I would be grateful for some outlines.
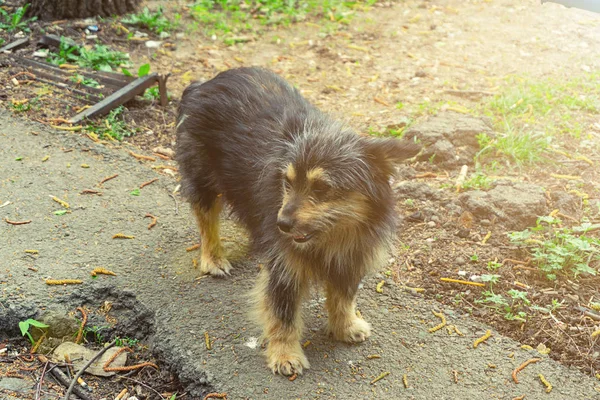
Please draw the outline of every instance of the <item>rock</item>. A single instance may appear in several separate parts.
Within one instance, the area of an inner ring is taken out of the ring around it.
[[[41,321],[49,326],[47,337],[62,339],[65,338],[73,338],[76,333],[78,332],[80,324],[77,320],[64,314],[55,312],[49,312],[42,317]]]
[[[418,138],[426,147],[419,156],[419,160],[425,161],[430,160],[434,163],[450,167],[455,167],[465,164],[472,165],[474,156],[479,150],[477,135],[483,133],[493,136],[494,134],[491,128],[481,119],[453,112],[442,112],[420,124],[410,127],[405,134],[406,139]]]
[[[434,228],[436,227],[436,223],[433,221],[429,221],[428,223],[427,221],[427,226],[430,228]]]
[[[148,48],[154,49],[158,48],[162,45],[162,41],[157,41],[149,40],[145,42],[145,46]]]
[[[464,193],[459,197],[458,201],[463,207],[474,215],[481,218],[492,219],[493,216],[497,216],[504,224],[508,229],[521,230],[534,225],[538,217],[547,214],[546,200],[543,190],[540,186],[530,184],[520,183],[514,184],[508,183],[499,185],[487,192],[477,190]]]
[[[52,359],[57,362],[64,362],[64,355],[68,354],[70,358],[73,362],[75,371],[79,371],[87,362],[97,354],[97,351],[91,350],[81,345],[70,342],[64,342],[53,351],[52,355]],[[116,374],[116,372],[107,372],[103,370],[103,365],[120,349],[117,347],[112,347],[105,352],[100,359],[91,364],[86,370],[87,373],[98,376],[112,376]],[[109,365],[112,367],[120,367],[124,366],[127,360],[127,353],[123,352]]]
[[[175,152],[173,149],[169,148],[161,147],[160,146],[152,149],[153,152],[158,153],[162,155],[166,156],[173,159],[175,156]]]
[[[483,226],[489,226],[491,225],[491,221],[487,219],[482,219],[478,222]]]
[[[408,198],[412,199],[429,200],[439,200],[442,196],[440,190],[431,188],[428,184],[422,182],[408,181],[405,181],[396,183],[393,188],[399,199],[404,199]]]
[[[460,256],[457,256],[455,260],[455,264],[461,266],[459,265],[464,265],[466,263],[466,259],[464,257]]]
[[[412,222],[422,222],[424,219],[424,217],[420,211],[415,211],[417,212],[414,212],[405,218],[409,221]]]
[[[554,191],[550,193],[550,197],[552,201],[552,208],[557,209],[561,212],[568,214],[573,214],[578,212],[581,208],[581,198],[566,192],[562,191]]]
[[[18,392],[26,392],[32,389],[34,385],[34,382],[19,378],[9,377],[5,377],[0,380],[0,389],[9,391]]]
[[[395,178],[398,180],[407,180],[414,179],[416,175],[416,171],[411,167],[406,165],[401,165],[397,168],[397,172]]]
[[[465,228],[460,228],[456,233],[456,234],[458,237],[466,239],[470,237],[470,230]]]

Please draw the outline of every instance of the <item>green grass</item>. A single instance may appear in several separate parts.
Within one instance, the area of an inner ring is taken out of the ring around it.
[[[514,76],[508,77],[499,93],[481,107],[479,112],[491,118],[499,135],[494,138],[482,134],[479,138],[481,150],[476,159],[482,162],[497,156],[504,156],[510,164],[520,166],[537,164],[545,160],[544,154],[551,142],[558,142],[564,138],[582,139],[585,134],[585,120],[593,118],[600,112],[600,85],[598,81],[600,74],[589,74],[584,77],[571,79],[559,78],[540,80],[536,81]]]
[[[331,22],[339,24],[348,24],[358,9],[364,9],[374,4],[377,0],[353,1],[331,0],[322,1],[310,0],[200,0],[190,6],[190,15],[196,22],[195,29],[202,29],[204,33],[209,36],[213,35],[222,37],[226,44],[233,44],[237,41],[234,35],[237,35],[259,31],[261,26],[288,25],[311,18],[317,18],[323,22]],[[325,29],[330,29],[329,24],[323,24]]]
[[[102,121],[89,124],[85,129],[94,133],[100,138],[109,138],[120,141],[127,137],[131,136],[135,133],[129,129],[127,124],[123,119],[121,115],[125,110],[124,106],[119,106],[111,111]]]
[[[58,65],[68,63],[73,63],[81,67],[108,72],[125,64],[129,63],[129,55],[125,53],[111,50],[106,46],[97,44],[92,48],[88,48],[71,43],[64,38],[61,38],[58,53],[51,52],[48,56],[47,61],[53,64]]]
[[[556,280],[559,274],[568,277],[576,277],[581,274],[597,275],[600,267],[600,239],[585,234],[591,230],[596,230],[600,229],[600,224],[585,223],[572,228],[560,228],[561,219],[547,216],[538,218],[536,226],[523,231],[509,233],[509,237],[512,242],[520,245],[527,246],[531,256],[533,265],[539,269],[549,280]]]
[[[148,7],[145,7],[140,13],[134,14],[130,14],[121,19],[121,22],[125,24],[147,29],[155,33],[160,34],[163,32],[169,32],[175,30],[179,24],[178,20],[182,17],[178,14],[175,15],[175,21],[172,21],[165,16],[162,7],[160,7],[155,11],[150,11]]]
[[[30,4],[26,4],[23,6],[17,8],[12,14],[1,8],[0,9],[0,30],[5,30],[9,32],[20,31],[26,32],[30,32],[28,25],[37,19],[36,17],[31,18],[26,20],[25,16],[26,12]]]

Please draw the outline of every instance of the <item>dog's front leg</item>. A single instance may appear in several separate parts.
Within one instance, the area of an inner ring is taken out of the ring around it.
[[[273,372],[288,376],[297,373],[301,374],[304,369],[309,369],[309,363],[300,345],[300,341],[303,325],[300,307],[307,288],[305,282],[293,275],[282,266],[277,265],[264,268],[261,272],[256,290],[258,308],[256,310],[263,329],[264,338],[268,341],[266,350],[266,354],[268,366]]]
[[[363,342],[370,336],[371,332],[370,324],[356,315],[355,301],[358,284],[354,282],[350,283],[342,279],[332,279],[326,283],[326,307],[328,311],[328,328],[334,339],[341,341],[352,343]]]

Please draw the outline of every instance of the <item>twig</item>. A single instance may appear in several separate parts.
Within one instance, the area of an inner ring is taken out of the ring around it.
[[[373,384],[384,378],[390,374],[390,372],[388,371],[386,371],[382,373],[377,377],[370,382],[370,384]]]
[[[456,283],[460,284],[476,286],[481,287],[485,287],[485,284],[476,282],[472,282],[468,281],[460,280],[449,278],[441,278],[439,279],[443,282]]]
[[[518,373],[522,370],[528,365],[534,363],[535,363],[541,360],[540,358],[533,358],[526,361],[522,364],[513,370],[512,375],[514,382],[518,384],[519,382],[517,376]]]
[[[45,375],[47,368],[49,362],[47,360],[44,364],[44,368],[43,369],[38,383],[36,389],[35,400],[39,400],[40,398],[40,394],[42,385]]]
[[[32,222],[31,220],[21,221],[14,221],[10,220],[7,218],[5,218],[5,220],[8,224],[15,225],[21,225],[28,224]]]
[[[83,195],[86,194],[91,194],[102,195],[102,193],[100,191],[92,189],[85,189],[79,193]]]
[[[78,306],[77,310],[81,312],[82,316],[82,322],[79,329],[75,342],[76,344],[80,343],[83,334],[83,330],[87,322],[87,314],[83,308]]]
[[[68,400],[78,380],[85,371],[94,361],[102,356],[108,349],[112,347],[116,344],[116,340],[114,340],[102,349],[93,357],[79,370],[77,374],[73,379],[70,384],[66,394],[65,395],[64,400]]]
[[[48,285],[59,285],[78,284],[82,284],[83,282],[82,280],[76,279],[66,279],[60,280],[46,279],[45,282]]]
[[[101,185],[106,182],[119,176],[117,175],[119,174],[116,174],[112,175],[101,180],[99,184],[100,185]]]
[[[443,328],[447,323],[444,314],[440,312],[441,313],[438,313],[434,311],[432,311],[434,315],[435,316],[441,319],[441,323],[429,329],[428,330],[429,333],[432,333],[437,331],[438,330]]]
[[[177,215],[179,214],[178,203],[176,198],[173,194],[169,194],[170,197],[172,197],[175,203],[175,214]]]
[[[148,226],[148,230],[149,230],[154,227],[157,223],[157,217],[151,214],[147,213],[144,218],[152,218],[152,220],[150,224]]]
[[[155,161],[155,158],[148,156],[140,154],[135,153],[132,151],[130,151],[129,154],[135,158],[139,160]]]
[[[118,377],[117,375],[117,379],[125,379],[130,380],[134,382],[143,386],[152,391],[156,394],[162,399],[164,400],[166,398],[163,396],[156,390],[150,386],[145,384],[142,382],[137,380],[123,375],[119,375]]]
[[[473,344],[473,348],[477,348],[479,344],[480,344],[488,340],[492,335],[492,334],[491,330],[487,330],[485,334],[481,337],[475,340]]]
[[[70,382],[69,378],[57,367],[57,365],[50,362],[48,360],[44,355],[38,355],[38,359],[42,362],[48,362],[51,367],[47,370],[56,380],[56,381],[63,385],[64,387],[68,387]],[[81,388],[76,386],[73,390],[74,393],[83,400],[91,400],[89,396]]]
[[[118,355],[125,351],[132,352],[134,351],[128,347],[124,347],[115,352],[116,353],[112,356],[107,360],[103,366],[103,370],[107,372],[116,371],[130,371],[145,367],[146,366],[150,366],[158,370],[159,369],[157,365],[153,363],[149,362],[145,362],[143,363],[130,366],[116,367],[109,367],[110,364],[116,359]]]
[[[156,178],[152,179],[148,181],[142,183],[139,188],[142,189],[142,188],[151,184],[159,179],[160,178]]]
[[[203,400],[205,400],[217,398],[222,399],[226,399],[227,395],[227,393],[219,393],[213,392],[215,393],[210,393],[205,396]]]

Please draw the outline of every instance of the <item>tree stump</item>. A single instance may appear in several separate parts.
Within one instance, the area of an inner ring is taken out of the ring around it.
[[[32,16],[36,16],[40,19],[45,20],[54,20],[80,18],[84,18],[97,16],[106,17],[114,15],[122,15],[128,13],[134,12],[141,0],[31,0],[31,5],[28,14]]]

